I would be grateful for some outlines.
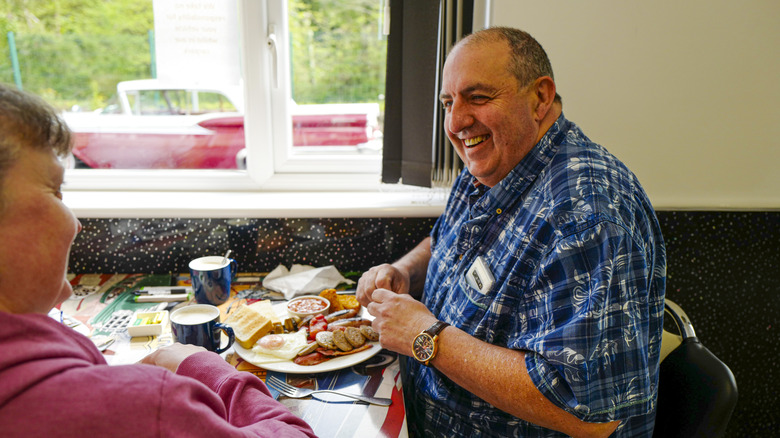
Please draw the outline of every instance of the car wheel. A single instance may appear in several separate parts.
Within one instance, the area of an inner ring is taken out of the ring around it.
[[[246,170],[247,168],[247,156],[248,152],[247,148],[244,148],[237,152],[236,157],[236,165],[237,169],[242,170]]]
[[[86,169],[91,168],[80,159],[72,154],[73,153],[68,153],[68,155],[60,158],[61,163],[65,169]]]
[[[79,158],[74,156],[75,164],[75,168],[78,169],[89,169],[92,168],[80,159]]]
[[[72,153],[68,153],[67,155],[63,157],[59,157],[59,159],[62,165],[65,169],[74,169],[76,166],[76,159],[73,155]]]

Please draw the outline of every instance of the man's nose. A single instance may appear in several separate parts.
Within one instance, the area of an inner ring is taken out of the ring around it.
[[[457,133],[462,131],[472,125],[474,121],[473,117],[468,106],[456,101],[451,105],[448,115],[448,121],[447,125],[450,132]]]

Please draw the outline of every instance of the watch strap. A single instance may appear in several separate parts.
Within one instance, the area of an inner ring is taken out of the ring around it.
[[[435,339],[436,336],[445,328],[450,325],[447,323],[442,321],[438,321],[435,323],[430,327],[423,332],[427,333],[430,336]]]

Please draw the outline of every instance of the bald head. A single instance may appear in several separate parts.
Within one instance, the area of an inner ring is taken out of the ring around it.
[[[466,36],[453,47],[452,51],[456,50],[461,46],[479,46],[499,42],[503,42],[511,53],[507,66],[508,71],[517,79],[520,87],[525,87],[540,77],[547,76],[554,80],[553,70],[547,54],[540,44],[528,33],[518,29],[506,27],[491,27]],[[555,98],[556,102],[561,103],[561,97],[556,93]]]

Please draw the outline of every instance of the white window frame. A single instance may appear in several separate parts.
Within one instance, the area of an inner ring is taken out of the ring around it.
[[[247,171],[227,170],[126,170],[74,169],[68,171],[68,190],[155,190],[178,191],[223,190],[227,191],[302,190],[378,190],[381,168],[381,154],[340,154],[324,149],[325,153],[302,153],[291,149],[291,119],[289,104],[290,92],[287,7],[285,0],[236,0],[240,9],[242,73],[246,106],[245,111],[245,133],[248,150]],[[273,34],[276,44],[272,46],[270,29],[274,29]]]
[[[272,111],[273,150],[263,149],[262,160],[272,159],[274,164],[274,174],[371,174],[378,180],[381,170],[381,154],[362,154],[358,152],[347,153],[329,148],[292,148],[291,130],[292,118],[290,109],[291,87],[289,27],[287,2],[282,0],[267,0],[267,18],[259,21],[267,24],[265,35],[247,35],[246,40],[253,41],[264,38],[269,41],[267,50],[263,59],[259,60],[265,67]],[[243,26],[247,33],[256,32],[259,28],[250,24],[263,12],[256,10],[251,12],[245,9],[248,13],[243,15],[245,21]],[[244,0],[245,8],[258,8],[263,1]],[[244,54],[244,59],[249,60],[258,54],[257,49]],[[247,100],[254,98],[259,100],[259,95],[247,95]],[[251,138],[249,133],[247,141]]]

